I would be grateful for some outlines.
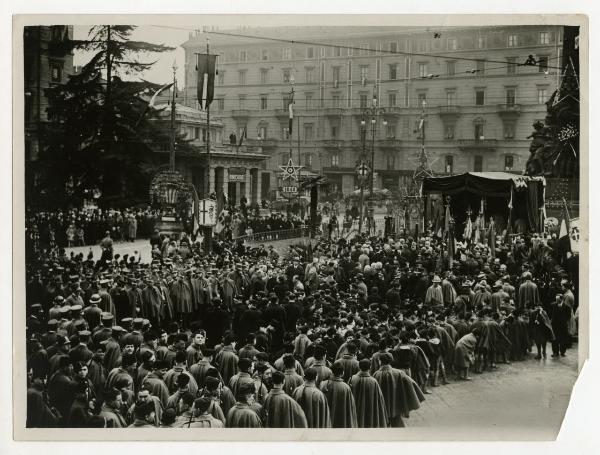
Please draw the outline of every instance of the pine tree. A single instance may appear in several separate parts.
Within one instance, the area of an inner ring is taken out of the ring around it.
[[[78,204],[94,190],[100,190],[105,204],[123,204],[146,200],[150,178],[162,161],[153,151],[168,149],[170,137],[164,121],[158,119],[158,112],[147,108],[147,100],[159,86],[142,79],[137,81],[123,80],[121,76],[140,75],[156,62],[139,62],[138,53],[163,52],[174,49],[165,45],[129,40],[135,26],[93,26],[89,33],[89,39],[67,42],[65,46],[94,53],[91,59],[77,74],[71,76],[67,83],[47,90],[49,124],[45,132],[45,147],[40,154],[40,161],[45,170],[41,184],[46,201],[51,206]],[[180,138],[180,147],[185,149],[188,145]]]
[[[562,65],[562,80],[560,85],[547,102],[547,113],[544,123],[538,121],[533,125],[534,131],[531,135],[530,156],[526,164],[525,175],[542,175],[548,177],[577,178],[579,174],[579,143],[580,119],[579,86],[578,27],[565,27],[563,42],[564,46]]]

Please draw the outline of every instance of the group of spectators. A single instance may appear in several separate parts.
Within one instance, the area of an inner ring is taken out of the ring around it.
[[[578,304],[572,278],[552,256],[552,248],[532,237],[517,237],[493,250],[482,244],[461,244],[451,259],[442,240],[431,233],[415,239],[401,233],[396,239],[358,236],[349,241],[323,238],[308,248],[297,244],[281,255],[265,245],[253,248],[225,239],[212,242],[211,252],[198,242],[178,246],[168,254],[157,254],[146,264],[137,258],[107,254],[99,261],[90,256],[67,254],[56,249],[42,252],[29,261],[27,273],[27,427],[158,427],[203,428],[210,427],[363,428],[401,426],[429,394],[451,381],[469,381],[473,374],[492,374],[502,362],[546,360],[546,345],[551,344],[553,361],[560,361],[575,340]],[[535,259],[548,252],[542,267]]]

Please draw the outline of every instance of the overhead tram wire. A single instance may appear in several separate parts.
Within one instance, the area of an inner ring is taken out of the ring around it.
[[[150,25],[154,27],[180,30],[240,38],[255,39],[291,44],[299,44],[309,46],[317,46],[334,48],[349,49],[360,51],[384,53],[391,55],[399,55],[435,58],[476,62],[482,61],[482,58],[476,58],[462,57],[451,55],[411,52],[407,51],[394,51],[382,49],[377,50],[369,48],[365,48],[354,46],[298,40],[288,40],[281,38],[277,38],[253,35],[248,35],[235,33],[214,31],[210,30],[201,30],[197,28],[188,28],[171,26],[157,25]],[[521,63],[515,63],[514,66],[540,66],[538,62],[534,64],[525,65]],[[489,60],[484,61],[492,63],[506,64],[507,61]],[[545,66],[546,68],[553,69],[563,70],[563,67],[553,66]],[[368,54],[365,56],[374,56]]]

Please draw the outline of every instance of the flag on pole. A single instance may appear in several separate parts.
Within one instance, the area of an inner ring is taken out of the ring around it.
[[[246,136],[246,126],[244,126],[244,128],[240,136],[238,143],[238,147],[242,145],[243,141]]]
[[[214,86],[216,62],[216,55],[210,54],[197,54],[197,63],[196,67],[198,75],[197,80],[197,98],[201,108],[205,110],[210,105],[214,98]]]
[[[418,129],[420,131],[424,130],[423,129],[424,123],[424,119],[425,118],[421,117],[419,122]]]

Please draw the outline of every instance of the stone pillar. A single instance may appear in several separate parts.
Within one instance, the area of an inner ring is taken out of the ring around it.
[[[262,172],[258,169],[256,173],[256,202],[260,205],[261,202],[263,197],[262,194]]]
[[[212,166],[210,167],[209,190],[209,195],[213,193],[215,193],[216,183],[216,167]]]
[[[223,171],[222,190],[223,194],[227,196],[228,202],[232,203],[229,200],[228,187],[229,179],[228,172],[228,168],[224,167],[223,166]]]
[[[248,202],[249,203],[251,203],[251,173],[250,169],[246,169],[245,178],[245,193],[244,195]]]

